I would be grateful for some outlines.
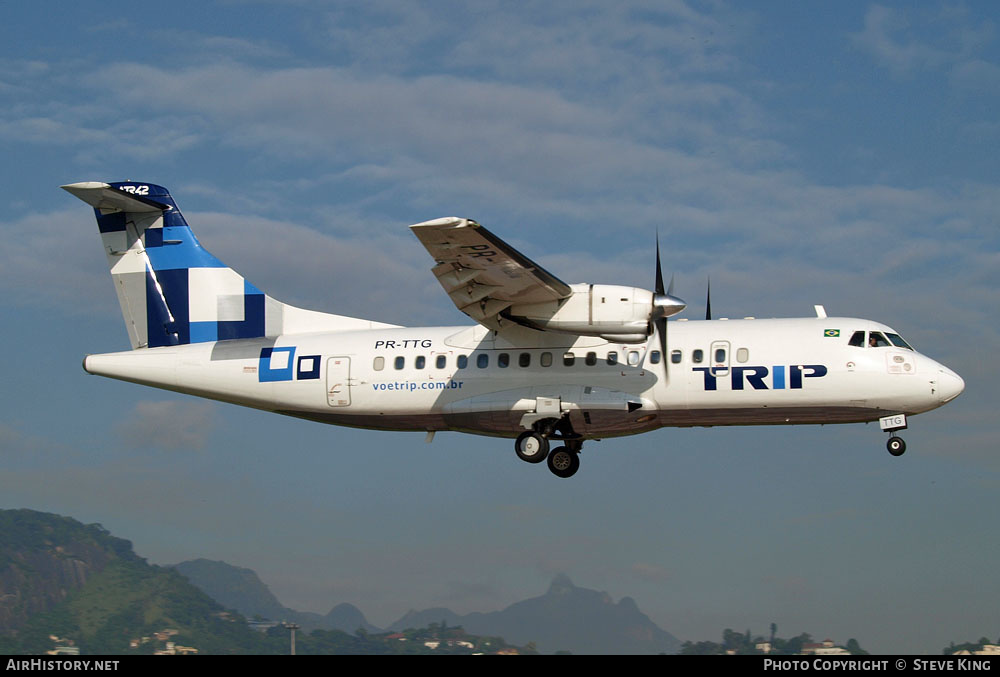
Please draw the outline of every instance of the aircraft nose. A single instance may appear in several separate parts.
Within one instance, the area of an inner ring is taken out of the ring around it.
[[[941,367],[937,376],[938,389],[937,393],[942,403],[947,403],[954,399],[963,392],[965,386],[965,382],[959,375],[947,368]]]

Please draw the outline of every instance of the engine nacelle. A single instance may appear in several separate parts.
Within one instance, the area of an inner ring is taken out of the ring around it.
[[[653,307],[653,292],[645,289],[615,285],[572,284],[572,296],[562,300],[537,304],[523,304],[510,306],[504,314],[517,322],[539,329],[577,335],[598,336],[613,342],[636,343],[645,341],[649,337]]]

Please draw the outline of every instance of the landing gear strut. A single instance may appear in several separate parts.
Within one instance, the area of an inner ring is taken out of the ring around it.
[[[903,455],[906,450],[906,445],[903,439],[895,435],[896,431],[907,429],[906,415],[902,414],[897,414],[880,418],[880,426],[882,430],[890,434],[886,447],[890,454],[897,457]]]
[[[549,470],[558,477],[563,478],[571,477],[578,471],[580,464],[579,454],[582,448],[582,438],[574,432],[567,418],[557,419],[550,419],[536,423],[535,430],[527,431],[520,434],[514,444],[516,454],[521,460],[531,463],[540,463],[546,459]],[[550,440],[560,441],[563,445],[550,450]]]

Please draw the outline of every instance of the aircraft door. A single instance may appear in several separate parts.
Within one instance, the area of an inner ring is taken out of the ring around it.
[[[351,405],[350,388],[350,358],[345,356],[339,357],[330,357],[327,362],[326,385],[328,405],[332,407],[345,407]]]
[[[729,371],[730,349],[730,345],[728,341],[716,341],[711,344],[711,348],[709,357],[711,368],[711,374],[715,377],[723,377],[727,376]]]

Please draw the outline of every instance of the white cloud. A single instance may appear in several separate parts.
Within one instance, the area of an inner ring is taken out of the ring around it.
[[[881,5],[872,5],[866,13],[863,30],[850,36],[851,41],[857,48],[873,57],[876,61],[897,75],[913,75],[919,71],[947,70],[953,85],[963,89],[996,92],[1000,81],[1000,66],[985,59],[983,53],[987,51],[995,37],[993,22],[955,7],[930,8],[917,6],[908,6],[904,9],[889,8]]]
[[[640,561],[633,564],[630,569],[631,573],[642,580],[653,583],[666,583],[671,579],[671,575],[669,571],[663,567],[655,564]]]
[[[73,314],[117,309],[106,260],[102,254],[100,241],[92,210],[81,204],[79,208],[27,215],[14,221],[0,222],[0,232],[8,245],[0,249],[0,285],[8,304],[16,306],[39,305],[46,307],[58,307]]]
[[[115,432],[127,446],[137,449],[157,449],[191,451],[204,449],[216,427],[216,421],[213,405],[203,401],[140,401],[115,427]]]
[[[906,13],[879,5],[872,5],[866,12],[863,31],[851,36],[854,44],[874,57],[885,66],[898,73],[906,73],[918,68],[939,66],[945,62],[946,56],[943,52],[911,37],[902,37],[900,33],[905,33],[910,26]]]

